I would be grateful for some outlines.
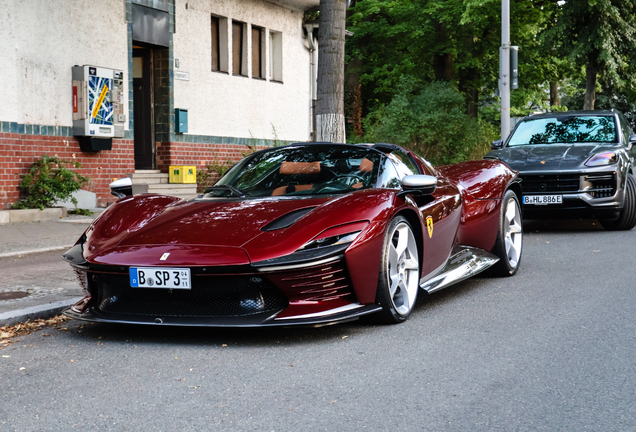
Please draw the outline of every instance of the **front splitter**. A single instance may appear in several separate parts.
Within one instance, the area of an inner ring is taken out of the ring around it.
[[[228,328],[288,327],[304,326],[309,327],[317,327],[348,322],[356,320],[363,316],[375,313],[382,309],[379,305],[372,304],[363,306],[354,310],[318,317],[293,319],[277,320],[271,312],[244,316],[220,317],[187,317],[165,316],[136,315],[104,313],[91,308],[80,314],[70,308],[64,311],[64,315],[75,319],[100,323],[133,324],[160,326],[205,327]]]

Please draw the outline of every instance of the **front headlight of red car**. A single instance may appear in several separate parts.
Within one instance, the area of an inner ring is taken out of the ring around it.
[[[319,238],[309,241],[297,250],[307,250],[321,247],[338,245],[341,244],[350,243],[354,241],[360,233],[361,231],[356,232],[343,234],[326,237]]]
[[[604,152],[591,156],[584,164],[591,167],[595,166],[612,165],[618,162],[618,155],[614,152]]]
[[[342,245],[352,243],[368,225],[369,221],[359,221],[333,227],[325,230],[299,248],[298,251],[304,251],[331,246]]]

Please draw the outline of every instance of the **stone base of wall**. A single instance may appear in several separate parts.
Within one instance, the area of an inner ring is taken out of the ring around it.
[[[9,210],[0,210],[0,224],[14,223],[19,222],[27,222],[47,220],[54,220],[67,217],[67,208],[63,207],[59,207],[57,208],[48,208],[43,210],[37,209]]]
[[[90,183],[84,188],[97,194],[97,205],[101,207],[117,200],[110,194],[109,185],[113,178],[124,178],[127,173],[134,172],[134,140],[113,139],[112,151],[101,151],[94,153],[85,153],[81,152],[78,141],[72,136],[56,136],[7,133],[1,132],[0,137],[0,208],[8,208],[20,198],[19,186],[22,176],[27,173],[33,162],[45,154],[66,160],[79,162],[83,166],[75,171],[90,178]]]

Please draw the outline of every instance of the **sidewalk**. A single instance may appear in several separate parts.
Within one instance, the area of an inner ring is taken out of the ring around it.
[[[5,274],[0,283],[0,327],[31,319],[46,318],[56,315],[82,298],[82,292],[74,277],[70,268],[61,258],[61,254],[75,243],[98,213],[91,217],[70,215],[64,219],[32,222],[10,223],[0,225],[0,274]],[[35,269],[41,266],[46,261],[46,269],[39,268],[40,277],[36,277]]]

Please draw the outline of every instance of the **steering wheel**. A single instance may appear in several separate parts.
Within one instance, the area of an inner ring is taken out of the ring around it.
[[[350,173],[352,174],[345,174],[334,177],[331,181],[334,182],[343,183],[347,185],[352,185],[356,183],[360,183],[364,182],[364,178],[362,176],[355,174]]]

